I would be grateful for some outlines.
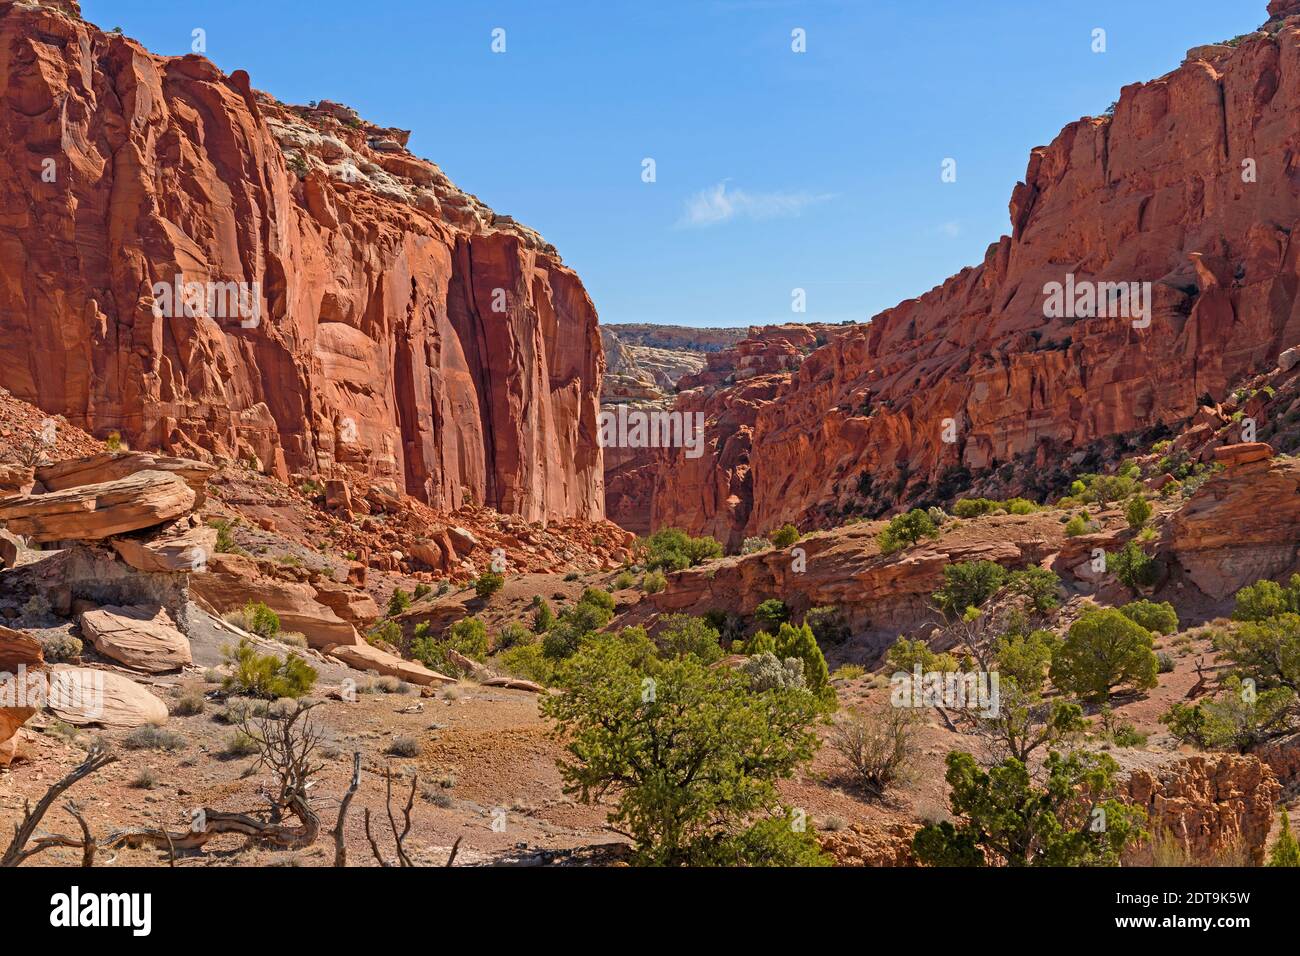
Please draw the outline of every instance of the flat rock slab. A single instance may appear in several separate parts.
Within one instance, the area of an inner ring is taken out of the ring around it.
[[[38,639],[23,632],[0,626],[0,675],[13,675],[12,679],[16,682],[20,666],[30,671],[39,670],[43,665],[42,647]],[[36,710],[31,706],[4,706],[26,702],[19,695],[20,687],[14,682],[7,688],[0,688],[0,749],[6,748],[7,744],[21,726]],[[12,748],[7,748],[0,756],[0,767],[7,764],[6,754],[12,758]]]
[[[158,673],[176,670],[193,662],[189,642],[176,628],[166,610],[159,606],[138,605],[129,607],[107,606],[82,613],[80,620],[83,635],[88,638],[98,652],[132,669],[150,673]]]
[[[56,716],[68,723],[76,725],[98,724],[107,727],[133,728],[147,723],[162,724],[168,717],[168,709],[163,701],[148,690],[124,675],[102,670],[64,665],[52,665],[49,708]]]
[[[458,683],[456,679],[428,669],[419,664],[393,655],[367,644],[347,645],[330,648],[326,653],[353,668],[363,671],[374,671],[382,675],[396,677],[414,684],[427,686]]]
[[[124,562],[141,571],[157,573],[198,572],[205,570],[210,556],[216,553],[217,529],[205,526],[190,527],[179,521],[176,526],[162,529],[155,537],[114,537],[110,543]]]
[[[81,486],[118,480],[143,471],[161,471],[175,474],[193,489],[201,502],[209,476],[217,470],[214,466],[196,460],[158,455],[150,452],[106,452],[86,457],[65,460],[36,469],[36,477],[48,491],[59,491]]]
[[[190,512],[195,504],[195,492],[180,478],[168,472],[144,471],[120,479],[39,495],[27,495],[0,501],[0,522],[13,534],[26,535],[38,543],[68,540],[97,540],[166,523]]]

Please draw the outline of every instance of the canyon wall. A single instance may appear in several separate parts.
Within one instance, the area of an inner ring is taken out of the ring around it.
[[[471,501],[532,519],[603,517],[604,488],[596,419],[604,363],[595,310],[579,278],[538,235],[455,188],[438,167],[406,151],[407,131],[375,127],[338,103],[291,108],[252,88],[243,70],[227,76],[202,56],[155,57],[133,40],[84,23],[73,0],[49,4],[0,2],[0,367],[0,387],[103,438],[115,430],[134,446],[205,458],[239,458],[270,474],[327,474],[340,462],[359,468],[441,509]],[[203,283],[198,299],[168,295],[179,283]],[[244,291],[250,308],[235,311],[220,290]]]
[[[975,481],[1019,469],[1022,489],[1041,496],[1077,471],[1087,445],[1107,436],[1153,433],[1191,418],[1206,394],[1219,398],[1242,376],[1270,367],[1281,350],[1300,342],[1300,250],[1291,238],[1300,216],[1300,3],[1277,0],[1262,30],[1230,42],[1195,48],[1179,68],[1157,80],[1124,87],[1112,115],[1085,118],[1066,126],[1050,145],[1032,151],[1025,179],[1014,188],[1010,203],[1011,233],[989,247],[984,262],[840,335],[810,355],[765,398],[748,381],[680,401],[690,407],[706,406],[711,417],[710,465],[688,461],[680,450],[659,457],[653,507],[656,523],[719,534],[721,510],[744,524],[737,535],[762,534],[788,520],[809,527],[835,524],[852,514],[876,515],[915,504],[948,499]],[[1075,281],[1151,283],[1149,322],[1139,315],[1047,317],[1045,288]],[[745,403],[747,480],[735,483],[733,427],[736,403]]]

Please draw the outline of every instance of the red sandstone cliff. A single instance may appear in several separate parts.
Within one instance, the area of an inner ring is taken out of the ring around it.
[[[1124,87],[1112,117],[1090,117],[1068,125],[1049,146],[1035,149],[1010,202],[1012,233],[991,246],[983,263],[835,338],[779,383],[776,395],[746,410],[748,483],[731,481],[735,406],[753,393],[752,381],[722,389],[706,399],[715,436],[704,459],[689,463],[680,451],[659,460],[654,507],[657,524],[676,524],[695,532],[724,530],[720,512],[743,518],[742,534],[761,534],[789,519],[808,526],[946,496],[1014,461],[1041,494],[1069,478],[1085,446],[1098,439],[1180,423],[1192,417],[1206,392],[1219,398],[1238,378],[1270,366],[1278,353],[1300,341],[1300,250],[1291,239],[1300,217],[1300,21],[1300,3],[1277,0],[1265,27],[1237,42],[1196,48],[1181,67],[1158,80]],[[1097,281],[1152,282],[1153,302],[1150,325],[1142,329],[1127,318],[1046,318],[1044,288],[1068,276]],[[951,418],[956,442],[943,441],[945,420]]]
[[[526,517],[602,517],[604,492],[596,419],[603,361],[595,310],[579,279],[537,235],[457,190],[436,166],[405,151],[406,132],[374,127],[338,104],[289,108],[254,90],[242,70],[226,76],[202,56],[162,57],[80,20],[74,0],[45,6],[0,1],[0,365],[0,387],[101,437],[116,429],[136,447],[252,460],[269,473],[324,472],[343,460],[383,476],[437,508],[455,508],[467,499]],[[179,275],[186,282],[242,283],[256,299],[257,325],[161,306],[155,284],[172,285]]]

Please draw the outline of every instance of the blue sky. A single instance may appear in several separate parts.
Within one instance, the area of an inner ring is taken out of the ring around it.
[[[605,322],[653,322],[718,326],[790,321],[863,320],[981,260],[987,245],[1009,230],[1007,202],[1032,147],[1049,142],[1066,122],[1104,111],[1127,83],[1151,79],[1178,66],[1187,48],[1248,32],[1265,21],[1265,0],[487,0],[222,0],[82,0],[85,17],[106,29],[118,26],[157,53],[188,53],[194,27],[206,30],[208,56],[225,70],[247,69],[255,86],[293,104],[328,98],[347,103],[372,122],[412,129],[411,150],[438,163],[462,189],[539,230],[581,275]],[[939,166],[948,157],[957,159],[957,182],[942,183]],[[793,288],[806,289],[807,313],[791,315]],[[1093,29],[1106,30],[1106,53],[1091,52]],[[505,54],[491,52],[493,29],[505,29]],[[805,30],[807,52],[792,52],[791,31]],[[641,181],[644,158],[655,159],[656,182]]]

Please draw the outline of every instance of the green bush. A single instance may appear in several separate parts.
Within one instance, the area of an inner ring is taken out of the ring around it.
[[[1242,588],[1236,594],[1233,619],[1240,621],[1261,621],[1287,613],[1294,613],[1300,610],[1300,575],[1293,575],[1286,588],[1270,580],[1262,580]]]
[[[586,588],[579,599],[579,603],[596,607],[608,611],[612,615],[616,606],[614,598],[607,592],[597,588]]]
[[[281,698],[299,698],[307,694],[315,683],[318,672],[296,654],[290,653],[283,659],[274,654],[259,654],[251,643],[245,639],[235,648],[225,650],[225,657],[234,670],[223,682],[223,688],[229,692],[273,700]]]
[[[395,617],[403,613],[411,607],[412,600],[410,595],[401,588],[395,588],[390,597],[387,606],[386,612],[388,617]]]
[[[658,663],[652,676],[642,664],[643,650],[621,640],[603,637],[589,641],[563,666],[559,681],[566,693],[544,697],[540,706],[567,744],[559,765],[566,792],[589,804],[607,793],[614,801],[609,823],[632,838],[636,863],[643,865],[757,865],[819,862],[821,857],[811,832],[798,832],[770,810],[780,804],[775,782],[791,777],[811,758],[817,744],[818,703],[809,692],[788,687],[753,693],[744,677],[724,668],[708,668],[692,654]]]
[[[958,822],[943,821],[923,827],[912,840],[917,858],[927,866],[1115,866],[1124,850],[1145,838],[1143,810],[1123,801],[1118,783],[1119,765],[1109,755],[1079,752],[1064,756],[1052,751],[1045,762],[1045,783],[1037,784],[1022,762],[1012,757],[985,771],[970,754],[955,751],[948,754],[946,779],[950,787],[950,806]],[[1105,827],[1094,826],[1097,808],[1104,812]]]
[[[1288,812],[1285,808],[1281,811],[1280,826],[1280,833],[1271,851],[1268,863],[1268,867],[1300,867],[1300,845],[1292,833]]]
[[[976,498],[972,499],[961,499],[956,501],[953,506],[953,513],[956,517],[964,519],[972,519],[988,515],[1003,507],[1001,502],[985,498]]]
[[[607,626],[613,618],[613,599],[605,592],[589,587],[577,604],[563,610],[556,621],[545,634],[542,646],[547,656],[555,660],[561,660],[570,656],[577,651],[583,640]]]
[[[979,608],[1003,586],[1007,579],[1007,571],[1000,565],[992,561],[981,560],[947,564],[943,570],[944,583],[932,596],[940,611],[946,616],[960,616],[970,607]]]
[[[710,537],[692,538],[680,529],[666,528],[656,532],[642,543],[645,558],[644,565],[649,570],[678,571],[699,564],[708,559],[719,557],[723,554],[722,544]]]
[[[255,635],[268,639],[272,639],[279,633],[281,625],[278,615],[263,602],[250,602],[245,605],[243,612],[247,625],[247,629]]]
[[[747,537],[743,540],[740,551],[742,555],[761,552],[767,550],[772,547],[772,543],[768,539],[760,537],[753,536]]]
[[[636,578],[631,572],[626,570],[619,573],[614,579],[612,583],[615,590],[621,590],[634,587],[636,583]]]
[[[1113,689],[1124,684],[1140,691],[1157,685],[1158,662],[1154,652],[1152,634],[1114,608],[1086,611],[1070,628],[1065,639],[1055,650],[1051,670],[1052,682],[1063,691],[1087,699],[1106,700]]]
[[[547,686],[554,681],[555,663],[546,656],[540,643],[515,645],[502,653],[499,658],[501,665],[512,675]]]
[[[755,616],[762,627],[775,628],[790,620],[790,610],[782,600],[774,598],[770,598],[760,603],[755,610]]]
[[[1083,516],[1076,514],[1069,519],[1065,526],[1064,532],[1067,537],[1074,537],[1089,533],[1090,529],[1089,524]]]
[[[421,583],[416,585],[413,594],[413,600],[417,601],[432,593],[432,588],[429,584]]]
[[[555,615],[549,604],[543,599],[537,607],[533,617],[532,628],[534,632],[539,634],[547,632],[555,621]]]
[[[1044,613],[1058,606],[1060,602],[1061,579],[1054,572],[1038,566],[1031,566],[1025,569],[1012,572],[1009,576],[1007,586],[1011,593],[1023,595],[1037,612]]]
[[[782,623],[775,638],[775,655],[781,662],[791,657],[802,661],[805,687],[820,700],[828,702],[834,699],[834,692],[829,683],[829,670],[823,654],[810,627],[806,623],[797,627],[788,623]]]
[[[511,621],[504,624],[498,632],[493,650],[502,651],[517,646],[533,642],[535,636],[528,628],[518,622]]]
[[[454,651],[475,661],[483,661],[488,654],[488,637],[485,625],[477,617],[466,617],[448,628],[443,639],[436,640],[428,634],[427,628],[416,627],[416,636],[411,645],[411,656],[428,668],[439,672],[457,674],[461,672],[461,667],[452,661],[449,652]]]
[[[786,548],[791,546],[799,540],[800,534],[796,526],[792,524],[788,523],[777,529],[771,532],[769,537],[773,545],[777,548]]]
[[[1144,527],[1153,513],[1152,507],[1141,494],[1136,494],[1129,499],[1125,509],[1125,515],[1129,527],[1135,530]]]
[[[932,519],[927,512],[919,509],[914,509],[908,513],[896,516],[889,523],[886,529],[877,536],[877,542],[883,555],[890,555],[906,547],[914,545],[923,537],[938,538],[939,533]]]
[[[1130,540],[1119,553],[1107,554],[1107,566],[1124,585],[1137,592],[1140,588],[1153,586],[1158,578],[1158,569],[1154,560],[1143,552],[1137,542]]]
[[[666,657],[677,657],[692,654],[704,663],[710,664],[722,659],[724,653],[719,643],[719,632],[702,618],[683,614],[671,614],[662,619],[663,626],[656,637],[656,643]]]
[[[1118,609],[1128,618],[1152,633],[1163,635],[1170,635],[1178,632],[1179,624],[1177,614],[1169,602],[1155,603],[1145,599],[1129,603]]]
[[[1252,679],[1261,687],[1284,686],[1300,692],[1300,614],[1285,613],[1259,621],[1247,621],[1214,636],[1214,647],[1232,663],[1241,675]]]
[[[486,570],[479,575],[474,584],[476,596],[481,600],[486,601],[498,592],[504,586],[505,580],[504,575],[491,570]]]
[[[887,663],[897,671],[912,672],[918,664],[923,672],[953,672],[958,670],[960,665],[954,656],[948,653],[936,654],[923,639],[910,640],[900,637],[890,648],[887,654]]]
[[[1237,676],[1233,675],[1225,680],[1222,691],[1213,698],[1191,705],[1177,701],[1161,719],[1176,737],[1210,750],[1226,750],[1244,753],[1271,739],[1291,734],[1295,731],[1297,695],[1290,687],[1277,687],[1257,693]]]
[[[378,647],[383,644],[400,649],[403,643],[403,633],[401,627],[395,621],[385,620],[373,627],[366,635],[367,642]],[[427,629],[427,624],[422,625]],[[417,634],[419,626],[417,624]]]
[[[666,577],[661,571],[649,571],[642,576],[641,586],[644,592],[648,594],[653,594],[658,593],[664,590],[666,586]]]

